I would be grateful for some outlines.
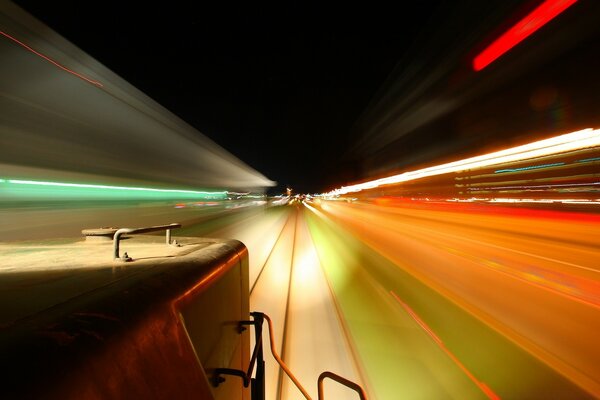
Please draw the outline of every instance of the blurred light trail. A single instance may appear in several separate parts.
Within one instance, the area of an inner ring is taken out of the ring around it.
[[[344,321],[344,326],[356,357],[360,361],[358,365],[370,398],[383,399],[408,398],[441,398],[482,399],[486,396],[449,357],[435,344],[423,329],[415,324],[411,316],[398,308],[398,304],[389,294],[390,290],[405,294],[407,290],[415,290],[430,310],[443,310],[450,319],[456,316],[447,304],[440,304],[420,284],[398,270],[395,266],[367,247],[350,232],[326,215],[309,213],[307,217],[312,236],[335,301]],[[463,327],[466,331],[463,335],[463,341],[470,341],[474,339],[468,328]]]
[[[547,0],[542,3],[528,15],[499,37],[473,59],[473,70],[480,71],[515,46],[531,35],[539,29],[575,3],[578,0]]]
[[[262,193],[276,182],[271,181],[121,78],[13,3],[4,1],[0,8],[0,24],[3,34],[0,40],[0,118],[3,122],[0,137],[0,168],[2,177],[27,181],[86,182],[109,186],[175,188]],[[101,88],[82,79],[82,75],[103,83]],[[77,73],[57,73],[57,64]],[[11,39],[18,38],[21,45]]]
[[[584,163],[589,162],[600,161],[600,157],[592,157],[594,158],[590,158],[579,160],[577,160],[577,162]]]
[[[29,46],[10,35],[0,30],[0,34],[13,41],[33,53],[51,63],[59,68],[80,78],[90,83],[99,87],[104,86],[99,82],[86,77],[74,71],[69,69],[55,61],[45,55],[38,52]]]
[[[523,145],[491,153],[413,171],[406,172],[388,177],[340,188],[327,193],[328,196],[337,196],[358,191],[376,188],[385,185],[390,185],[445,174],[464,171],[496,165],[532,159],[583,149],[600,147],[600,131],[589,128],[569,133]]]
[[[434,341],[440,345],[443,344],[441,340],[427,325],[407,304],[402,301],[394,291],[389,291],[392,295],[400,304],[415,321],[429,334]]]
[[[568,205],[568,204],[587,205],[596,205],[600,204],[600,200],[572,199],[561,199],[558,201],[555,199],[542,199],[510,198],[493,198],[489,199],[485,198],[476,198],[475,197],[468,199],[446,199],[446,201],[451,202],[479,202],[502,203],[519,203],[528,204],[526,203],[535,204],[553,204],[560,203]]]
[[[438,345],[465,373],[481,390],[489,399],[496,400],[500,399],[485,383],[481,382],[457,359],[455,355],[446,348],[441,340],[413,310],[407,304],[402,301],[394,291],[389,291],[392,295],[411,316],[432,338]]]
[[[598,300],[599,216],[468,204],[397,201],[374,204],[363,202],[317,201],[292,205],[228,208],[238,200],[219,201],[219,208],[175,208],[171,205],[121,209],[108,223],[130,219],[136,226],[150,216],[159,222],[189,220],[175,235],[234,238],[247,244],[250,256],[251,310],[266,312],[273,319],[277,351],[310,393],[317,389],[315,377],[326,368],[362,385],[371,399],[418,398],[482,399],[487,398],[591,398],[600,392],[600,375],[594,362],[598,356],[595,334],[598,328]],[[298,392],[280,374],[275,361],[267,356],[267,398],[297,398]],[[11,268],[6,256],[21,250],[17,243],[0,244],[0,266]],[[326,393],[340,399],[353,399],[356,395],[339,386],[329,386]],[[12,217],[0,214],[0,221]],[[67,208],[63,217],[74,213]]]
[[[494,173],[515,172],[520,171],[524,171],[536,169],[552,167],[556,166],[565,165],[564,161],[558,163],[554,163],[538,165],[524,167],[518,168],[514,168],[502,169],[494,171]]]
[[[539,360],[545,365],[594,396],[600,395],[600,372],[597,361],[600,356],[596,333],[600,327],[600,270],[596,262],[600,257],[600,218],[594,214],[479,205],[405,201],[378,205],[366,203],[322,202],[321,209],[327,215],[377,252],[397,265],[397,273],[406,272]],[[460,360],[468,360],[469,369],[502,398],[545,397],[555,389],[557,397],[588,398],[563,381],[560,388],[540,388],[534,381],[550,384],[550,372],[528,367],[516,372],[521,367],[500,361],[506,357],[493,346],[478,345],[490,358],[475,361],[464,347],[481,341],[484,337],[479,334],[467,339],[465,330],[458,326],[459,334],[448,330],[450,322],[447,317],[430,318],[431,308],[424,299],[418,313],[428,326],[436,326],[435,333]],[[513,373],[518,374],[523,386],[510,388],[515,380],[506,378]],[[388,290],[393,290],[391,274],[381,280]],[[397,284],[397,290],[406,290],[406,284]],[[494,368],[487,370],[492,359]],[[522,367],[529,362],[522,358]]]
[[[0,241],[34,240],[67,237],[80,237],[82,229],[112,226],[123,227],[151,226],[174,222],[182,223],[186,227],[194,224],[204,227],[197,232],[205,237],[218,219],[224,222],[240,220],[241,216],[253,216],[260,213],[267,206],[265,202],[252,199],[214,199],[198,201],[198,195],[193,195],[192,199],[181,201],[185,194],[166,194],[162,193],[115,190],[111,197],[101,197],[93,193],[83,196],[79,193],[72,197],[49,196],[45,194],[34,197],[29,191],[19,198],[19,190],[9,196],[2,186],[8,185],[0,182]],[[261,239],[268,245],[269,234],[262,231],[255,236],[243,236],[244,242],[252,243]],[[249,258],[261,257],[262,253],[254,250]],[[79,191],[104,191],[101,189],[73,189]],[[52,192],[55,187],[40,187]],[[231,237],[232,232],[225,232],[223,237]],[[35,187],[22,186],[28,191]],[[143,197],[135,196],[141,193]]]
[[[112,198],[129,199],[149,198],[158,199],[224,199],[228,196],[226,191],[200,191],[173,189],[166,189],[101,185],[91,184],[57,182],[41,181],[36,181],[13,179],[7,179],[0,182],[9,185],[25,185],[26,189],[19,186],[0,186],[0,194],[2,194],[2,200],[9,200],[15,198],[30,200],[42,197],[45,198],[70,198],[78,200],[84,199],[95,198],[108,199]],[[31,189],[29,186],[35,186]]]

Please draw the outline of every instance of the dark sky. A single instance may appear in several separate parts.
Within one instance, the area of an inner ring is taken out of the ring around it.
[[[124,6],[125,2],[93,2],[18,0],[16,3],[139,89],[252,167],[278,183],[280,192],[288,184],[298,192],[315,192],[331,189],[356,178],[355,167],[341,159],[349,142],[354,124],[408,48],[415,45],[424,26],[437,11],[441,1],[421,1],[408,3],[342,2],[337,3],[293,1],[267,2],[174,1],[166,3],[141,2]]]

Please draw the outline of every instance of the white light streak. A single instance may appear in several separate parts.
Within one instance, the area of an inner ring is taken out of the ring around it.
[[[570,133],[512,148],[470,158],[413,171],[406,172],[388,177],[336,189],[326,194],[330,196],[341,195],[382,186],[404,182],[448,173],[457,172],[535,158],[581,149],[600,146],[600,131],[590,128]]]

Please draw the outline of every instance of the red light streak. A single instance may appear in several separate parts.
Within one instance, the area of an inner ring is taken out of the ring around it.
[[[524,18],[503,34],[473,59],[473,67],[475,71],[480,71],[495,60],[532,34],[576,2],[578,0],[546,0]]]
[[[104,87],[101,83],[88,78],[78,73],[67,68],[55,61],[41,53],[40,53],[29,46],[10,35],[0,30],[0,34],[13,41],[26,49],[56,66],[61,69],[78,77],[79,78],[99,87]]]
[[[418,316],[406,303],[404,303],[394,291],[390,291],[391,294],[417,323],[427,332],[438,345],[458,366],[480,389],[489,399],[496,400],[500,400],[500,397],[493,392],[485,383],[479,381],[445,346],[441,340]]]

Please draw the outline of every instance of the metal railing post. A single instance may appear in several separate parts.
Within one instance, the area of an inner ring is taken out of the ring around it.
[[[254,319],[255,336],[257,352],[256,357],[256,373],[255,378],[252,378],[251,395],[251,400],[265,400],[265,365],[262,340],[262,330],[264,318],[262,313],[251,313]]]

